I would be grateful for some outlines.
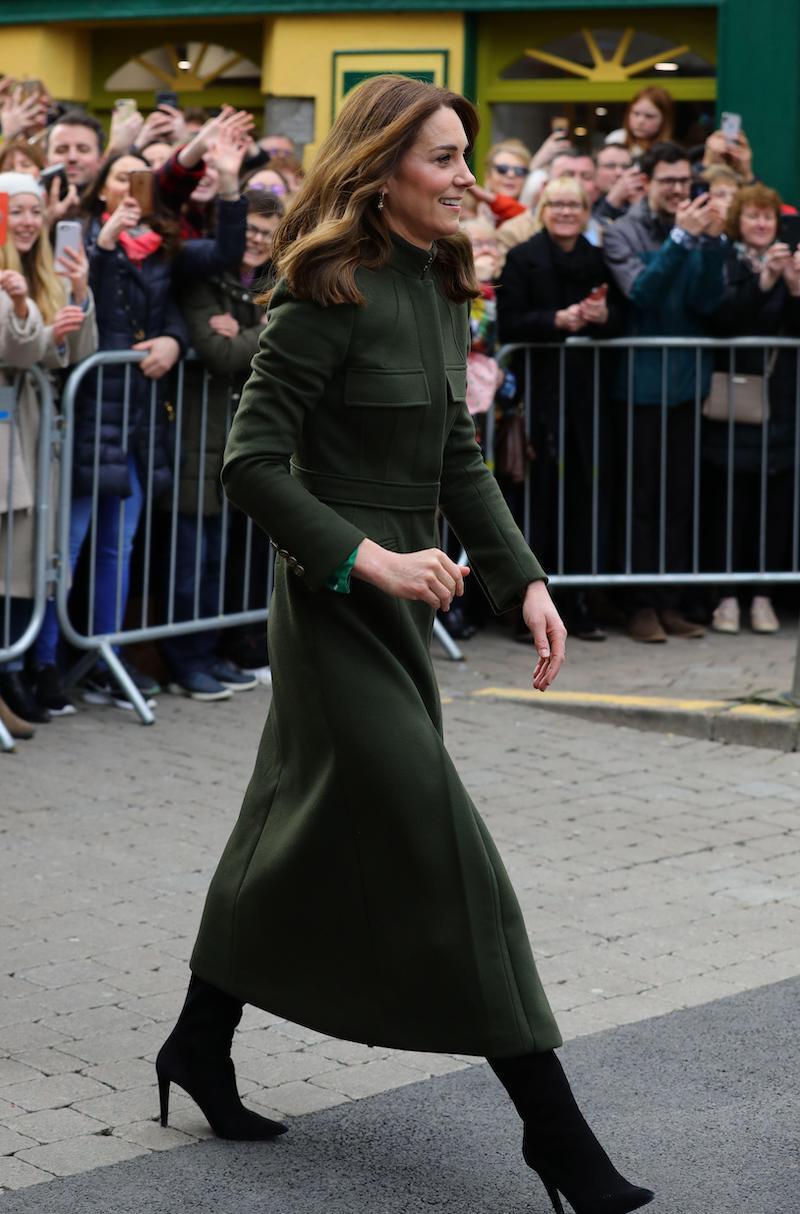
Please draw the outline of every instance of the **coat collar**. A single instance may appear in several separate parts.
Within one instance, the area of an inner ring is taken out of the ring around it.
[[[437,246],[434,242],[429,250],[422,249],[408,242],[392,232],[391,237],[392,245],[391,264],[392,268],[405,275],[419,279],[423,279],[430,276],[430,272],[437,255]]]

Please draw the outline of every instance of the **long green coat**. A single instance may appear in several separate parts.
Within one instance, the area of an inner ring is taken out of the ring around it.
[[[437,545],[436,510],[439,505],[468,549],[471,565],[497,612],[518,604],[528,583],[543,576],[481,458],[465,402],[468,307],[448,301],[438,286],[434,257],[398,240],[389,267],[357,274],[367,304],[322,308],[277,290],[228,443],[223,479],[228,496],[268,532],[279,550],[269,632],[274,697],[242,810],[212,882],[191,964],[194,973],[241,999],[322,1032],[375,1045],[491,1056],[512,1056],[560,1045],[560,1036],[540,984],[518,904],[500,858],[443,745],[439,696],[429,654],[433,612],[426,604],[396,599],[355,578],[349,596],[325,589],[326,580],[366,535],[391,550],[412,551]]]

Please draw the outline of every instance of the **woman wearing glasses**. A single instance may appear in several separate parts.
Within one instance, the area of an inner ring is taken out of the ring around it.
[[[576,177],[558,177],[544,188],[535,217],[540,230],[531,238],[509,251],[498,292],[498,328],[501,343],[562,342],[570,336],[609,337],[621,328],[621,310],[609,298],[609,274],[600,251],[583,236],[591,215],[589,197]],[[559,350],[545,349],[534,352],[530,370],[536,388],[531,426],[531,440],[538,456],[534,466],[531,523],[537,529],[530,542],[544,553],[548,565],[561,571],[561,555],[556,548],[559,451],[563,442],[565,509],[563,572],[587,572],[592,566],[592,515],[594,359],[591,351],[570,351],[563,360],[565,391],[563,420],[559,410],[561,359]],[[598,641],[606,638],[589,615],[583,592],[559,595],[569,631],[581,639]],[[601,443],[599,502],[608,502],[610,493],[603,427],[596,436]],[[598,519],[597,565],[602,569],[606,560],[608,519],[605,510]],[[521,364],[520,384],[526,368]]]

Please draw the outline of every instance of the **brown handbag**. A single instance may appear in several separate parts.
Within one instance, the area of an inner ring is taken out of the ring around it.
[[[535,457],[525,431],[525,423],[522,406],[515,409],[504,413],[499,426],[495,447],[495,469],[498,479],[514,484],[519,484],[525,481],[528,461]]]

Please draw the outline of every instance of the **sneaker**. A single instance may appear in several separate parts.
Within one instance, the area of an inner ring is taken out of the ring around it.
[[[701,639],[707,634],[704,626],[686,618],[678,611],[674,609],[666,609],[661,612],[661,621],[667,634],[685,639]]]
[[[162,690],[158,681],[151,676],[144,673],[131,663],[125,659],[121,659],[125,669],[139,691],[146,698],[157,696]]]
[[[126,711],[132,711],[134,706],[112,677],[108,670],[96,672],[84,681],[82,693],[82,699],[86,704],[102,706],[111,706]],[[145,703],[148,708],[155,708],[155,700],[145,696]]]
[[[185,696],[194,700],[205,702],[220,701],[232,698],[232,691],[210,673],[205,671],[195,671],[182,676],[179,681],[171,682],[168,689],[172,694]]]
[[[0,674],[0,696],[10,711],[25,722],[36,724],[43,724],[49,722],[51,718],[50,713],[47,709],[37,704],[31,689],[24,674],[20,671],[3,670]]]
[[[253,674],[244,672],[225,659],[218,659],[210,668],[211,676],[233,692],[248,690],[258,687],[259,679]]]
[[[769,598],[765,596],[755,596],[752,601],[750,611],[750,619],[751,629],[754,633],[771,634],[778,632],[780,625]]]
[[[69,696],[63,684],[60,672],[54,665],[46,665],[36,669],[34,676],[34,692],[36,701],[39,706],[49,711],[52,716],[61,716],[74,715],[77,710],[75,705]]]
[[[640,608],[634,612],[629,621],[628,626],[629,635],[633,640],[644,643],[663,643],[667,641],[667,635],[654,608]]]
[[[740,630],[740,609],[738,601],[735,597],[726,597],[721,600],[712,614],[711,626],[714,631],[731,634],[738,634]]]

